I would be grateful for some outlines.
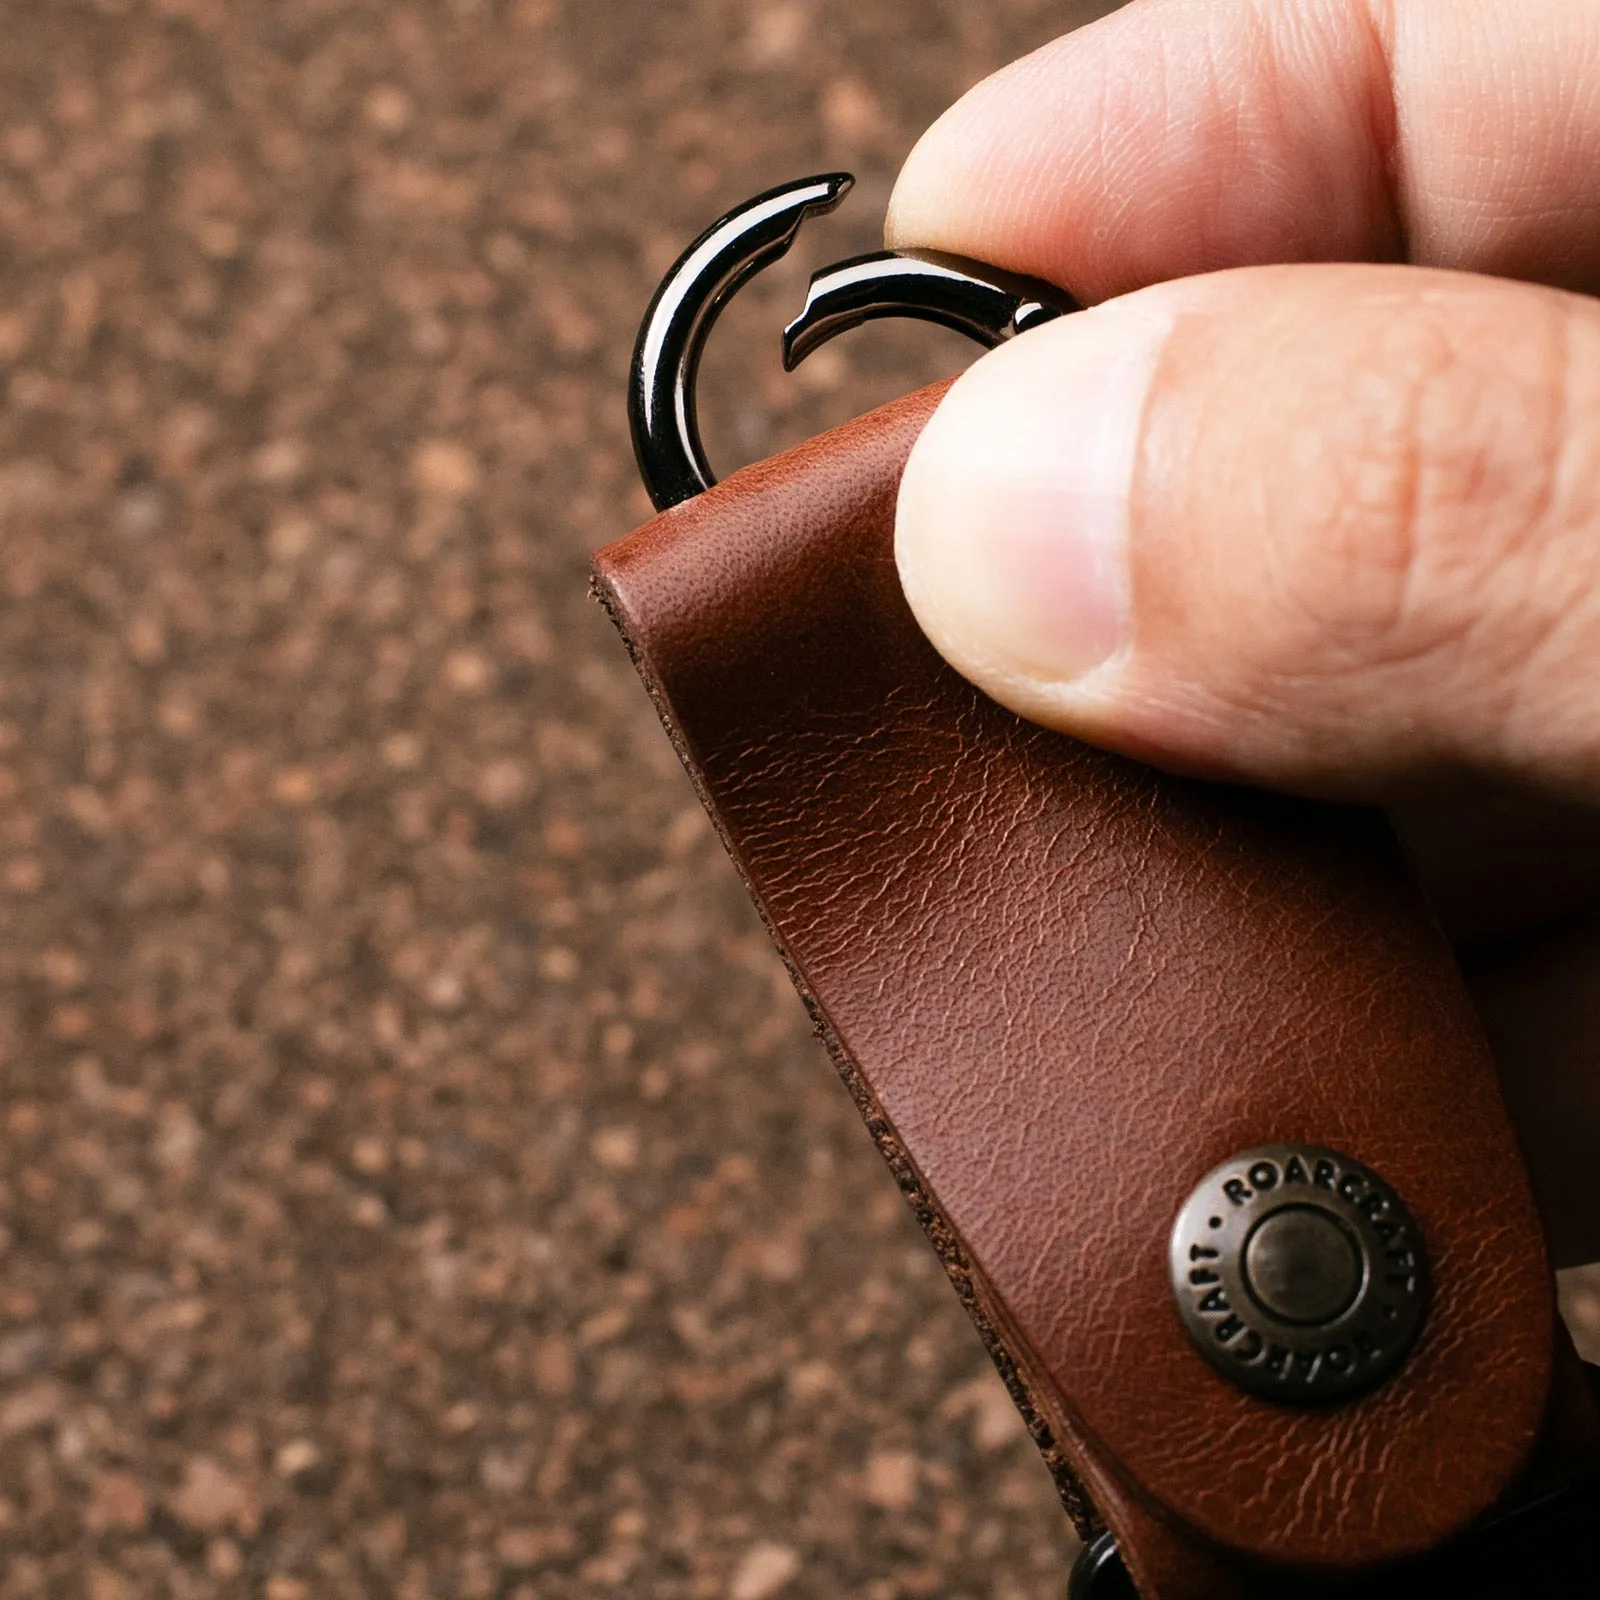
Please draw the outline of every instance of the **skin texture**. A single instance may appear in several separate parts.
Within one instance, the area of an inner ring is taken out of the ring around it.
[[[1051,279],[1095,308],[984,358],[953,389],[912,455],[896,540],[908,599],[937,647],[980,686],[1029,717],[1171,768],[1391,808],[1462,955],[1516,1111],[1559,1264],[1600,1259],[1600,943],[1600,308],[1590,297],[1600,285],[1600,10],[1588,0],[1239,0],[1142,0],[981,83],[928,131],[907,162],[889,209],[889,244],[950,250]]]

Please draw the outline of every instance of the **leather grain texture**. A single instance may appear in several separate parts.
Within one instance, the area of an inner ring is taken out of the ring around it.
[[[1176,779],[1024,723],[965,683],[925,642],[902,598],[891,554],[895,492],[910,447],[942,390],[895,403],[730,479],[600,553],[596,581],[697,784],[880,1143],[1025,1402],[1043,1416],[1129,1553],[1146,1594],[1229,1594],[1232,1557],[1332,1570],[1409,1557],[1454,1534],[1501,1496],[1530,1455],[1550,1388],[1554,1307],[1539,1223],[1484,1042],[1450,954],[1379,815]],[[1185,1341],[1167,1287],[1164,1249],[1174,1215],[1197,1178],[1243,1147],[1275,1141],[1323,1142],[1375,1168],[1401,1193],[1423,1229],[1434,1270],[1433,1304],[1412,1359],[1395,1380],[1355,1404],[1299,1411],[1249,1397],[1210,1369]],[[1196,1534],[1220,1554],[1195,1560]]]

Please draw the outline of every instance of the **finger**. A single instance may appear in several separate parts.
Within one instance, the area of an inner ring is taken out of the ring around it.
[[[1164,765],[1312,793],[1387,802],[1463,773],[1591,803],[1600,796],[1600,305],[1558,291],[1404,267],[1311,266],[1250,269],[1164,284],[1044,327],[983,358],[953,386],[913,450],[901,489],[896,552],[909,602],[938,649],[981,687],[1028,717]]]
[[[1578,0],[1299,0],[1295,5],[1217,4],[1215,0],[1142,0],[1021,60],[977,86],[926,133],[906,163],[889,206],[889,244],[945,249],[1044,277],[1091,302],[1165,279],[1229,267],[1277,262],[1402,259],[1592,290],[1600,286],[1600,5]]]
[[[1503,949],[1508,943],[1578,917],[1600,904],[1600,806],[1563,801],[1527,784],[1464,780],[1464,774],[1453,773],[1440,783],[1419,786],[1389,805],[1390,816],[1446,933],[1463,953],[1471,955]]]
[[[1600,1076],[1592,1068],[1600,1042],[1600,925],[1591,920],[1558,929],[1470,962],[1466,973],[1496,1057],[1500,1079],[1528,1164],[1554,1264],[1558,1267],[1600,1261],[1600,1186],[1595,1185],[1596,1151],[1600,1149]]]
[[[1593,1181],[1600,1144],[1600,1076],[1591,1067],[1600,1049],[1600,924],[1592,910],[1600,900],[1600,808],[1553,805],[1525,795],[1459,785],[1423,808],[1403,810],[1397,818],[1414,866],[1448,931],[1457,939],[1466,980],[1484,1024],[1542,1215],[1553,1264],[1560,1267],[1600,1261],[1600,1186]]]

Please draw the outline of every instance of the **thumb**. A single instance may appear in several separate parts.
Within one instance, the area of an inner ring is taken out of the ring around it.
[[[1553,290],[1412,268],[1300,266],[1246,269],[1159,285],[1054,323],[986,356],[952,387],[913,451],[900,492],[896,553],[909,602],[936,647],[979,686],[1025,716],[1161,765],[1335,797],[1384,800],[1432,776],[1470,770],[1587,799],[1600,798],[1600,305]]]

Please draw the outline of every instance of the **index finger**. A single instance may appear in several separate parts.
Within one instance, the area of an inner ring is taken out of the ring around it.
[[[1134,4],[1009,66],[974,88],[927,132],[908,158],[892,198],[886,232],[890,246],[946,249],[1051,280],[1091,303],[1166,279],[1230,267],[1303,261],[1406,260],[1592,291],[1600,287],[1600,6],[1581,0],[1296,0],[1275,4],[1206,0],[1135,0]]]

